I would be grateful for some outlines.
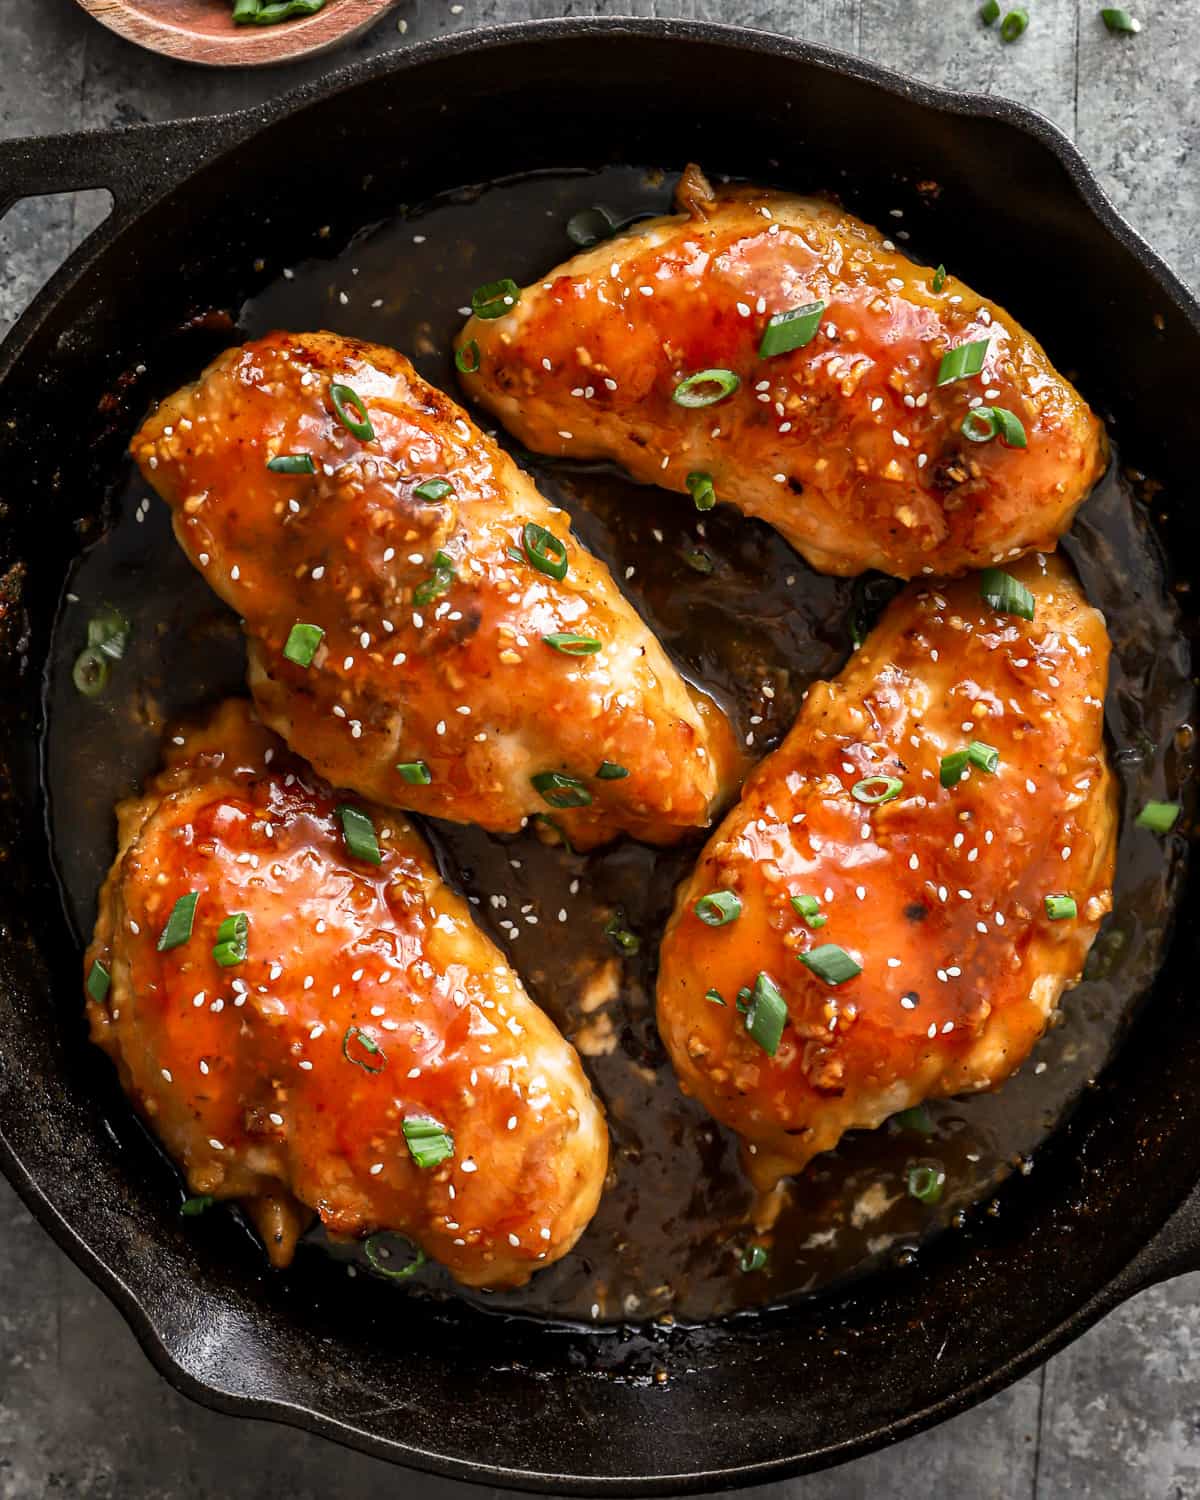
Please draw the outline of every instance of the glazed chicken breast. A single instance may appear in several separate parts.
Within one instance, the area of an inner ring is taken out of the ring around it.
[[[743,1138],[749,1172],[764,1189],[832,1147],[848,1129],[869,1128],[926,1098],[995,1088],[1028,1057],[1065,988],[1076,982],[1101,919],[1111,906],[1117,795],[1104,750],[1102,717],[1109,649],[1104,623],[1062,561],[1038,557],[957,581],[911,583],[837,679],[815,684],[783,745],[760,765],[682,888],[663,946],[658,995],[659,1026],[684,1087]]]
[[[315,1213],[335,1237],[400,1232],[469,1286],[515,1286],[571,1248],[596,1209],[607,1164],[606,1125],[574,1051],[526,994],[520,980],[439,877],[424,842],[403,818],[366,803],[345,804],[255,719],[248,703],[229,701],[208,720],[171,738],[163,769],[139,795],[118,805],[119,852],[101,893],[97,928],[84,962],[91,1034],[115,1062],[127,1093],[183,1171],[192,1193],[239,1201],[259,1227],[273,1263],[288,1263],[298,1234]]]
[[[583,459],[613,459],[638,480],[691,494],[702,509],[721,499],[770,523],[818,570],[845,576],[875,568],[900,577],[960,572],[1054,545],[1106,465],[1104,429],[1075,390],[1052,367],[1043,349],[1014,319],[951,275],[915,264],[881,233],[827,201],[749,187],[713,189],[690,167],[679,188],[680,213],[646,222],[577,256],[525,289],[494,300],[461,331],[459,361],[465,389],[531,450]]]
[[[329,780],[377,801],[499,831],[515,831],[532,815],[552,817],[583,848],[623,832],[664,844],[707,822],[720,792],[728,725],[710,701],[692,693],[603,566],[571,536],[566,515],[547,504],[524,473],[447,398],[389,349],[326,333],[276,334],[221,355],[199,379],[164,402],[137,433],[131,449],[147,479],[172,508],[176,538],[215,590],[242,617],[249,644],[250,684],[261,716]]]

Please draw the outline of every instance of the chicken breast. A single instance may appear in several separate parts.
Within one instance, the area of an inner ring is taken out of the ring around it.
[[[713,189],[690,167],[680,188],[680,213],[644,223],[575,257],[467,324],[459,339],[465,389],[531,450],[583,459],[614,459],[638,480],[693,494],[701,507],[722,499],[770,523],[817,569],[844,576],[875,568],[900,577],[960,572],[1054,544],[1107,463],[1104,430],[1076,391],[1054,370],[1039,344],[1010,316],[952,276],[917,265],[880,233],[830,202],[751,187]]]
[[[1110,909],[1115,852],[1116,795],[1102,740],[1109,644],[1103,621],[1062,561],[1030,557],[1005,573],[909,585],[836,681],[816,683],[785,743],[759,766],[682,889],[663,947],[658,994],[658,1023],[684,1087],[743,1137],[752,1178],[765,1188],[834,1145],[846,1129],[869,1128],[925,1098],[995,1088],[1026,1059],[1066,987],[1076,982],[1102,916]],[[1032,607],[1032,620],[993,607],[984,593],[1007,609]]]
[[[116,1063],[126,1091],[182,1170],[192,1193],[239,1201],[259,1226],[276,1265],[290,1261],[297,1234],[314,1213],[336,1237],[388,1230],[404,1234],[469,1286],[513,1286],[569,1251],[596,1209],[607,1165],[606,1125],[574,1051],[526,994],[517,975],[475,925],[464,902],[444,885],[422,840],[403,818],[360,802],[343,812],[334,793],[256,721],[248,704],[234,700],[168,742],[165,766],[140,795],[118,805],[119,853],[101,893],[98,923],[85,960],[91,1035]]]
[[[706,822],[720,791],[728,726],[709,700],[691,692],[604,567],[570,536],[567,516],[549,506],[505,453],[394,351],[330,334],[276,334],[221,355],[197,382],[166,400],[137,433],[131,448],[147,479],[172,508],[176,537],[216,592],[243,617],[250,650],[250,682],[261,716],[327,778],[374,800],[497,831],[516,831],[532,814],[552,817],[583,848],[625,832],[663,844]]]

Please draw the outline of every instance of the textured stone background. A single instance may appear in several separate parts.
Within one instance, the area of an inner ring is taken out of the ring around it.
[[[1137,38],[1110,37],[1099,18],[1099,0],[1025,0],[1032,22],[1022,41],[1007,47],[977,25],[975,0],[695,0],[555,5],[553,0],[401,0],[395,11],[339,57],[343,60],[486,22],[575,11],[683,15],[730,20],[826,42],[936,82],[1020,98],[1044,112],[1076,139],[1118,206],[1194,287],[1199,288],[1200,94],[1200,7],[1191,0],[1128,0],[1145,26]],[[466,1486],[421,1479],[289,1430],[231,1419],[199,1409],[168,1389],[146,1362],[120,1319],[0,1185],[0,1500],[77,1497],[81,1500],[327,1500],[415,1491],[424,1500],[471,1500]],[[858,1496],[939,1494],[952,1500],[1064,1500],[1180,1500],[1200,1496],[1200,1277],[1190,1276],[1136,1298],[1042,1370],[951,1424],[832,1473],[769,1488],[794,1500],[851,1500]],[[13,136],[225,110],[278,93],[331,65],[330,61],[238,76],[180,68],[136,51],[89,22],[70,0],[0,0],[0,135]],[[24,203],[0,224],[0,333],[14,319],[53,267],[104,211],[101,194]]]

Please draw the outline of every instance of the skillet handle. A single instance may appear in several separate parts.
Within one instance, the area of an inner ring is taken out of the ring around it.
[[[255,110],[241,114],[0,141],[0,218],[22,198],[95,188],[107,189],[113,197],[113,208],[105,227],[114,232],[141,208],[247,131],[254,124]]]
[[[1115,1305],[1147,1287],[1173,1278],[1178,1275],[1200,1270],[1200,1186],[1196,1186],[1154,1236],[1117,1277],[1108,1289],[1109,1300]]]

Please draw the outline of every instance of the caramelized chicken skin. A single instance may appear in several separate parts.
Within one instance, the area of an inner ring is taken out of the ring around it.
[[[827,201],[749,187],[713,190],[691,167],[681,186],[681,213],[642,224],[571,259],[522,292],[511,313],[489,320],[472,317],[460,335],[460,347],[478,346],[478,371],[463,375],[464,387],[532,450],[584,459],[613,458],[639,480],[685,493],[698,475],[710,480],[716,496],[771,524],[818,570],[848,576],[874,567],[900,577],[965,571],[1034,548],[1050,550],[1105,467],[1106,445],[1102,427],[1076,391],[1053,369],[1040,345],[1006,313],[948,274],[943,285],[874,229]],[[1024,425],[1027,448],[967,439],[961,427],[971,403],[1004,408]],[[770,318],[817,303],[807,344],[763,358],[758,351]],[[985,340],[988,351],[980,374],[938,385],[942,356],[952,348]],[[740,382],[731,395],[707,405],[679,404],[721,394],[712,380],[680,391],[681,382],[706,370]]]
[[[310,1210],[341,1237],[390,1230],[405,1234],[469,1286],[515,1286],[571,1248],[596,1208],[607,1165],[607,1129],[574,1051],[526,994],[518,978],[438,875],[423,841],[403,818],[361,803],[378,836],[379,864],[350,854],[332,792],[255,720],[247,703],[233,701],[168,745],[165,767],[140,795],[118,805],[119,853],[101,893],[99,921],[85,960],[112,975],[107,994],[92,980],[88,1008],[93,1038],[111,1055],[133,1100],[185,1173],[191,1192],[240,1200],[263,1230],[272,1260],[285,1265]],[[222,922],[240,912],[249,920],[244,959],[222,967],[215,954]],[[190,936],[159,952],[176,903],[197,892]]]
[[[815,684],[783,745],[758,768],[683,887],[663,946],[658,996],[659,1025],[684,1087],[744,1138],[752,1177],[765,1188],[835,1144],[846,1129],[871,1127],[925,1098],[996,1087],[1026,1059],[1066,986],[1075,983],[1110,897],[1115,855],[1116,793],[1105,755],[1102,718],[1109,649],[1104,623],[1061,560],[1029,558],[1011,571],[1034,595],[1034,620],[996,612],[982,599],[980,577],[909,585],[837,679]],[[713,892],[733,892],[741,913],[723,925],[705,925],[695,903]],[[772,1055],[772,1019],[782,1016],[770,989],[786,1004],[786,1020]],[[960,770],[942,759],[981,746]],[[1073,898],[1076,915],[1061,914],[1064,895]]]
[[[137,434],[131,448],[147,479],[172,507],[177,539],[212,586],[242,616],[249,641],[251,686],[262,718],[331,781],[381,802],[499,831],[514,831],[532,814],[554,817],[580,846],[589,847],[623,831],[664,844],[707,822],[720,788],[728,729],[720,712],[689,689],[600,562],[570,536],[567,516],[547,504],[524,473],[450,401],[393,351],[330,334],[276,334],[221,355],[197,381],[165,401]],[[271,470],[282,457],[301,473]]]

